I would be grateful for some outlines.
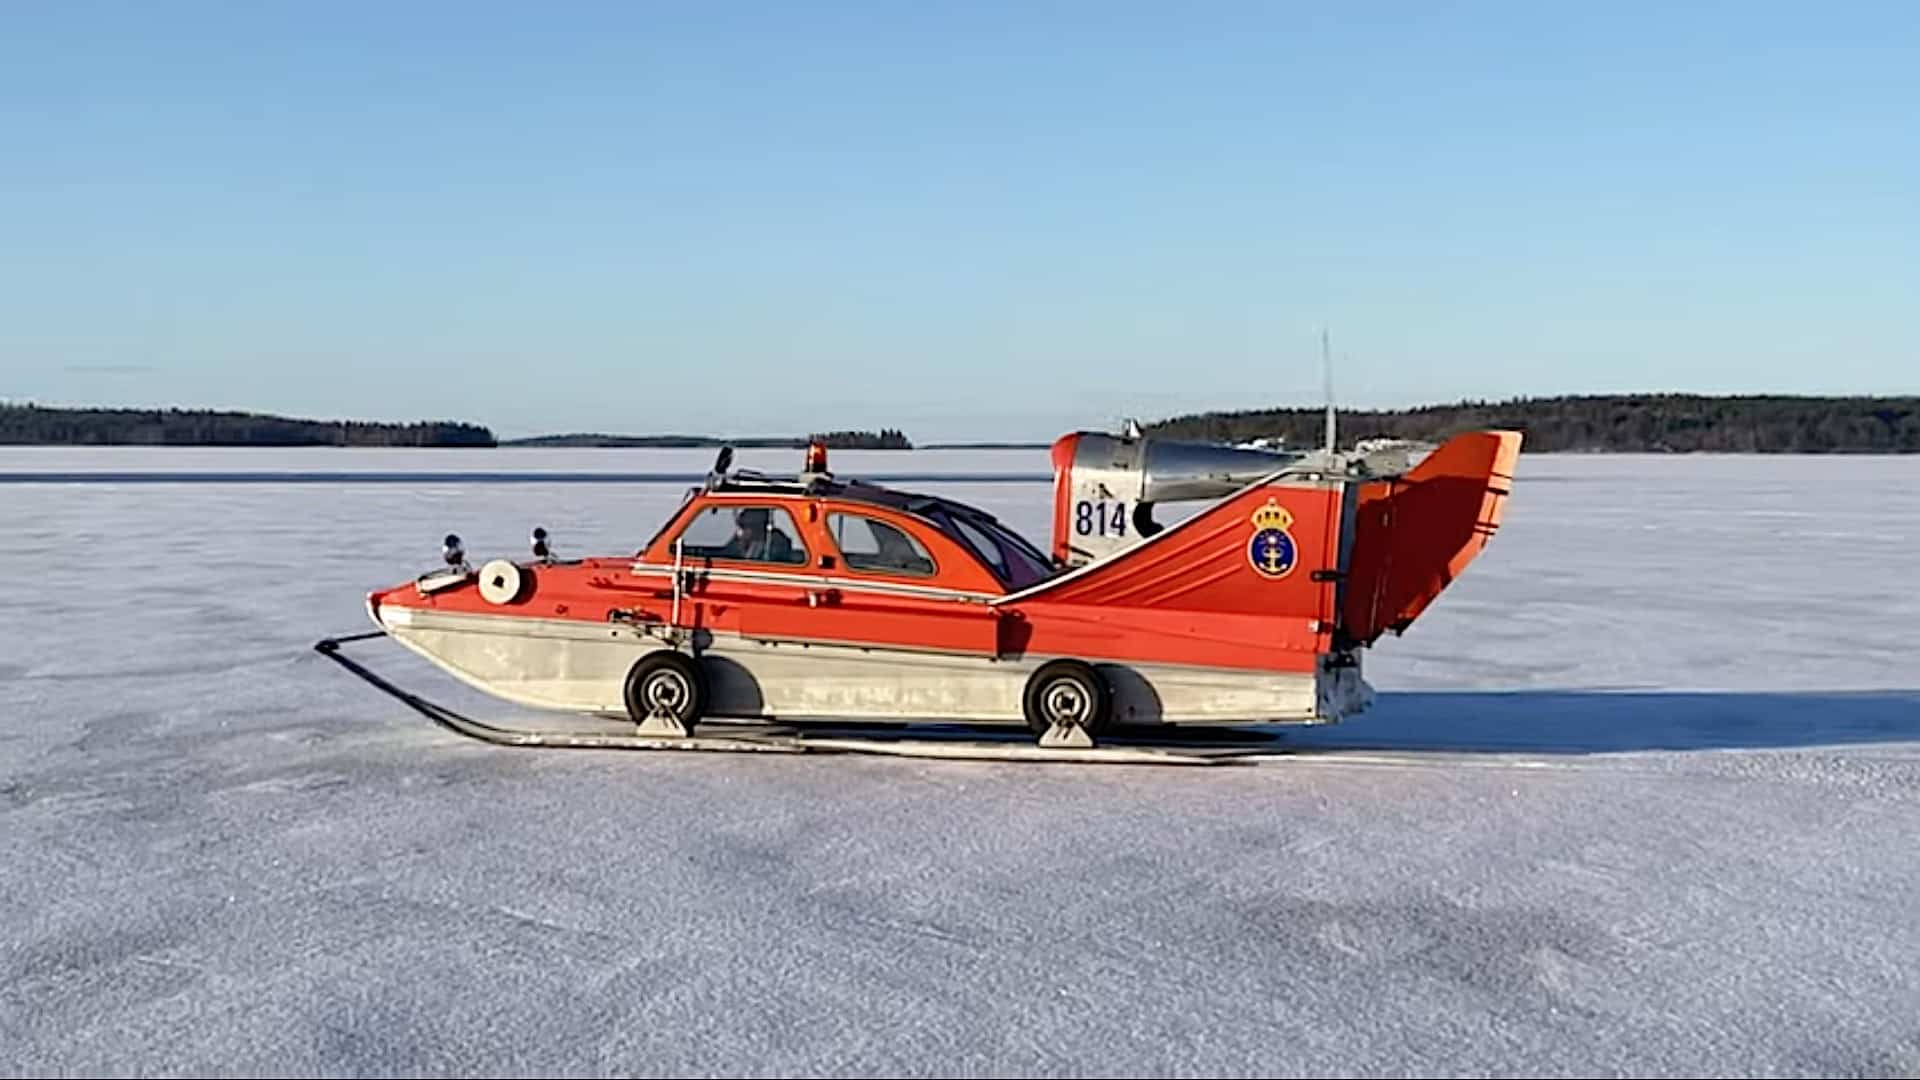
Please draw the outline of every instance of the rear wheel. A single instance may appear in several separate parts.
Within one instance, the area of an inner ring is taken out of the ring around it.
[[[705,710],[707,688],[701,670],[693,659],[681,653],[664,649],[650,653],[635,664],[627,676],[624,696],[627,710],[636,724],[642,723],[657,712],[663,712],[689,728]]]
[[[1099,735],[1107,729],[1110,717],[1111,696],[1106,683],[1089,664],[1076,660],[1055,660],[1044,665],[1030,677],[1024,696],[1024,710],[1028,726],[1037,734],[1044,735],[1055,727],[1078,728],[1090,735]]]

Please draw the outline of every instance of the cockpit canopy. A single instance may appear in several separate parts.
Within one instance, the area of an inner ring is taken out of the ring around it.
[[[639,554],[648,561],[670,561],[676,553],[683,559],[751,564],[768,569],[811,567],[819,572],[885,575],[945,586],[1011,592],[1042,582],[1058,571],[1038,547],[983,510],[956,501],[854,481],[841,481],[826,474],[780,477],[745,471],[712,475],[703,487],[688,490],[686,502]]]

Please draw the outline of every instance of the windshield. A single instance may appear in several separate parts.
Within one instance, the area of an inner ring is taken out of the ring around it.
[[[929,516],[950,535],[957,537],[981,559],[1005,585],[1012,589],[1022,589],[1045,580],[1052,575],[1053,569],[1044,554],[1023,538],[989,518],[955,512],[944,507],[929,511]]]

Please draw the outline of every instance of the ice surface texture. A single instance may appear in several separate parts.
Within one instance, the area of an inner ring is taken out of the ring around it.
[[[1329,751],[1239,770],[1139,770],[814,758],[509,751],[457,741],[309,651],[317,637],[363,629],[362,594],[434,566],[443,533],[460,532],[473,559],[524,552],[533,525],[548,527],[562,555],[634,550],[680,498],[680,484],[258,483],[0,483],[0,540],[10,556],[0,615],[0,1072],[142,1074],[1245,1074],[1912,1074],[1920,1069],[1920,556],[1920,458],[1526,458],[1502,534],[1411,631],[1368,655],[1377,711],[1297,740]],[[668,451],[5,451],[0,471],[702,471],[712,454]],[[1045,451],[835,455],[839,470],[960,475],[1045,472]],[[1048,488],[1034,483],[928,485],[984,505],[1044,541]],[[501,712],[378,642],[378,667],[483,716]],[[790,470],[792,453],[744,452],[746,466]]]

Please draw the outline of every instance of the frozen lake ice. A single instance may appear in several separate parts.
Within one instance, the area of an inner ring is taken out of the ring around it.
[[[523,552],[531,526],[547,526],[565,555],[637,549],[711,460],[710,450],[291,451],[0,448],[0,537],[15,572],[0,601],[0,1065],[4,1073],[1119,1074],[1637,1073],[1916,1074],[1920,1064],[1920,657],[1920,458],[1525,456],[1505,525],[1486,552],[1415,626],[1366,657],[1379,705],[1346,725],[1289,736],[1310,752],[1243,769],[1147,770],[811,757],[505,751],[456,740],[311,652],[314,639],[366,628],[362,596],[433,566],[442,534],[459,532],[474,559]],[[834,454],[837,471],[898,478],[982,505],[1042,542],[1048,519],[1045,450]],[[377,664],[435,697],[490,710],[389,645]],[[788,471],[794,451],[742,451],[743,465]]]

